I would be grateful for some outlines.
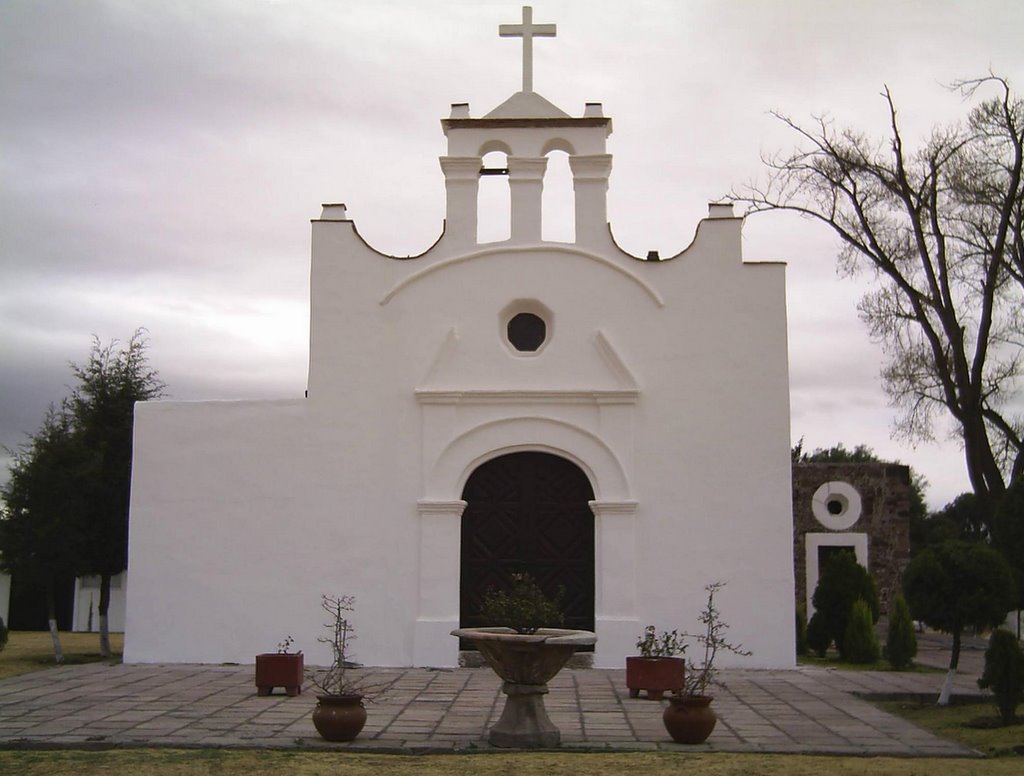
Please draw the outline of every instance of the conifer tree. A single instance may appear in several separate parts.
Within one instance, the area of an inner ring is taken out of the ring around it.
[[[858,599],[852,607],[844,635],[842,644],[841,657],[848,662],[863,664],[873,663],[879,659],[880,648],[877,637],[874,632],[872,613],[868,604],[862,599]]]
[[[901,670],[909,667],[917,653],[917,643],[914,627],[909,608],[903,595],[898,592],[893,599],[889,611],[886,648],[886,657],[894,670]]]
[[[83,366],[72,364],[72,369],[79,382],[70,401],[77,430],[91,455],[88,486],[82,494],[88,527],[83,542],[81,563],[83,572],[100,576],[100,598],[98,608],[100,632],[100,655],[109,658],[109,613],[111,578],[127,568],[127,545],[135,402],[160,397],[164,385],[147,362],[144,329],[138,329],[120,350],[116,340],[104,346],[95,336],[88,360]]]

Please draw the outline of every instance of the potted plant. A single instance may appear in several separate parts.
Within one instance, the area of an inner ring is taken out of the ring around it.
[[[354,629],[347,615],[354,610],[355,597],[351,596],[331,596],[323,594],[320,607],[332,618],[324,626],[331,635],[317,639],[320,643],[329,644],[332,650],[332,662],[329,668],[310,672],[309,679],[321,692],[317,696],[317,705],[312,714],[313,723],[321,737],[329,741],[349,741],[358,736],[366,722],[367,714],[363,704],[364,694],[348,672],[353,667],[348,650],[350,642],[355,638]]]
[[[684,689],[685,662],[682,656],[686,649],[686,645],[677,630],[665,631],[658,637],[655,626],[649,625],[638,639],[636,645],[641,655],[626,657],[626,682],[630,697],[636,698],[643,689],[648,699],[660,700],[666,691],[678,693]]]
[[[561,624],[562,616],[557,597],[553,600],[547,597],[528,574],[512,574],[511,591],[490,591],[484,600],[480,613],[484,620],[495,623],[493,627],[463,628],[452,630],[451,635],[471,640],[503,682],[502,690],[507,696],[501,717],[489,732],[489,741],[493,746],[525,748],[558,746],[561,732],[551,721],[545,709],[543,697],[548,691],[547,682],[555,676],[579,647],[596,643],[596,635],[590,631],[570,630],[543,626]]]
[[[742,645],[734,645],[726,639],[725,633],[729,626],[722,620],[714,601],[715,594],[725,585],[720,581],[705,586],[708,596],[706,604],[698,619],[705,629],[701,634],[683,634],[688,638],[693,638],[699,647],[703,648],[703,662],[699,665],[689,660],[682,692],[670,697],[668,706],[663,713],[663,721],[671,737],[678,743],[695,744],[704,742],[712,732],[717,722],[717,717],[710,705],[714,698],[707,693],[712,684],[722,684],[716,678],[718,671],[714,664],[716,656],[721,650],[748,657],[752,652],[742,649]]]
[[[304,670],[304,658],[301,650],[294,653],[289,651],[294,639],[288,634],[285,639],[277,645],[277,651],[273,653],[263,653],[255,656],[255,682],[258,696],[267,696],[271,694],[274,687],[283,687],[288,696],[294,696],[301,693]]]

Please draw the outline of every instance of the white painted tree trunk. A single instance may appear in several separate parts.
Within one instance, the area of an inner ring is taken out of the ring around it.
[[[51,638],[53,643],[55,658],[55,662],[59,664],[63,662],[64,658],[62,651],[57,622],[55,618],[50,618],[48,621]]]
[[[943,706],[949,705],[953,686],[954,679],[956,675],[956,668],[952,668],[948,670],[938,701],[938,705]]]

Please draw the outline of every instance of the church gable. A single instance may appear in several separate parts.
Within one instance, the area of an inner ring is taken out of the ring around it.
[[[306,401],[230,413],[230,422],[205,427],[224,412],[207,405],[139,412],[133,489],[126,661],[246,661],[288,630],[316,664],[317,598],[325,589],[357,596],[360,659],[382,665],[453,666],[459,645],[448,633],[476,613],[460,611],[480,598],[463,587],[459,568],[471,568],[475,579],[499,580],[516,565],[522,530],[545,536],[542,553],[585,555],[573,587],[581,617],[598,633],[594,665],[619,668],[646,624],[694,628],[706,583],[721,579],[735,638],[755,651],[746,665],[781,667],[793,664],[793,571],[784,267],[742,263],[740,221],[727,205],[711,204],[689,248],[672,258],[630,256],[615,244],[606,212],[613,163],[607,145],[613,126],[599,103],[588,103],[575,118],[533,91],[532,38],[554,36],[555,25],[535,24],[525,8],[521,24],[502,25],[502,35],[523,38],[523,88],[479,119],[461,102],[440,122],[449,147],[439,163],[445,186],[446,220],[438,242],[418,257],[385,257],[362,240],[344,204],[327,203],[312,225],[309,381]],[[542,199],[549,154],[566,152],[573,180],[575,242],[542,240]],[[506,240],[481,244],[477,230],[480,178],[492,176],[508,182],[511,230]],[[572,499],[517,499],[517,510],[496,516],[495,471],[521,489],[571,476]],[[272,558],[286,535],[302,537],[300,568],[278,580],[246,558]],[[499,531],[501,562],[488,569],[486,552],[466,553],[465,515]],[[210,636],[197,643],[175,616],[201,622]],[[505,154],[506,167],[487,168],[483,157],[494,150]],[[217,526],[215,543],[193,542],[205,524]],[[522,561],[542,570],[551,558],[532,556]],[[217,569],[219,584],[209,588],[208,569]],[[556,511],[571,501],[572,520]],[[245,555],[226,545],[237,536]]]

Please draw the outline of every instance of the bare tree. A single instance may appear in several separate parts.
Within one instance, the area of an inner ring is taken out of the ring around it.
[[[892,404],[900,410],[894,431],[914,441],[933,438],[935,416],[947,414],[962,442],[971,486],[987,513],[1004,491],[1008,480],[1024,472],[1024,423],[1007,407],[1018,392],[1024,334],[1024,189],[1022,185],[1024,102],[1013,94],[1008,80],[994,75],[954,85],[969,99],[981,89],[997,88],[1000,94],[973,107],[965,124],[938,128],[916,153],[907,149],[898,124],[896,106],[888,87],[883,93],[889,112],[890,135],[879,143],[852,129],[837,130],[832,121],[818,116],[810,129],[781,114],[774,114],[801,137],[804,148],[764,159],[770,171],[766,183],[754,183],[730,195],[732,200],[750,205],[750,212],[790,210],[828,225],[841,239],[839,270],[847,276],[868,269],[877,283],[859,304],[860,315],[889,358],[881,376]]]

